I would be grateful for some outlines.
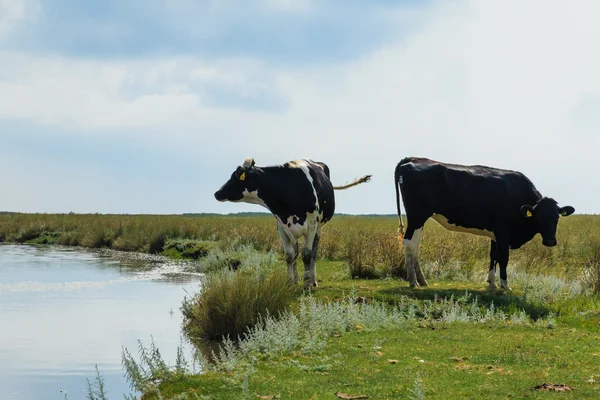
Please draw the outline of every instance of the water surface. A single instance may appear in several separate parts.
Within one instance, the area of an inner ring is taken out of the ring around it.
[[[198,275],[181,273],[181,265],[162,262],[155,258],[131,260],[131,256],[117,257],[118,253],[102,254],[95,252],[65,248],[12,245],[0,245],[0,399],[64,399],[65,389],[70,400],[85,398],[87,387],[86,378],[94,380],[96,363],[105,382],[109,399],[120,399],[131,391],[125,380],[121,364],[121,350],[124,345],[137,357],[137,338],[149,345],[151,334],[168,364],[174,363],[177,347],[180,343],[182,317],[179,308],[184,297],[198,290]],[[186,353],[191,354],[189,346],[184,342]]]

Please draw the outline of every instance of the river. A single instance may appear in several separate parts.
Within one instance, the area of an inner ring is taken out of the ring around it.
[[[168,364],[174,364],[177,347],[180,343],[182,315],[179,309],[184,296],[195,293],[199,289],[198,275],[182,273],[181,264],[165,262],[159,258],[140,255],[134,256],[111,252],[88,251],[80,249],[40,246],[0,245],[0,399],[30,400],[37,399],[65,399],[65,390],[69,400],[84,399],[87,392],[87,379],[94,382],[96,363],[104,380],[109,399],[122,399],[124,394],[131,393],[121,365],[121,352],[124,345],[137,358],[138,338],[148,345],[152,336]],[[184,351],[188,356],[193,352],[184,339]]]

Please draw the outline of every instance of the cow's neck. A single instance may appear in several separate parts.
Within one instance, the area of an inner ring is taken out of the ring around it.
[[[287,200],[285,190],[281,190],[286,187],[286,183],[288,176],[287,169],[279,166],[271,166],[269,167],[264,167],[256,168],[254,178],[255,179],[259,198],[264,202],[266,206],[271,212],[276,213],[278,212],[281,204],[285,204]]]

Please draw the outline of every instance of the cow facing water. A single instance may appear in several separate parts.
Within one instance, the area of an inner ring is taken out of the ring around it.
[[[556,245],[556,232],[559,216],[569,216],[576,210],[570,206],[559,207],[554,199],[542,196],[528,178],[519,172],[476,165],[470,166],[443,163],[424,158],[409,157],[400,161],[395,170],[395,180],[397,207],[399,219],[399,238],[403,244],[409,282],[411,287],[427,285],[419,264],[420,242],[426,220],[431,217],[448,230],[470,233],[490,238],[490,267],[488,277],[490,288],[496,288],[495,280],[496,264],[500,266],[501,288],[509,290],[506,271],[509,258],[509,249],[518,249],[539,233],[545,246],[551,247]],[[402,220],[400,194],[406,210],[407,225],[406,232]]]
[[[329,169],[326,164],[306,159],[291,161],[282,165],[263,167],[257,167],[253,158],[249,158],[231,174],[230,178],[214,195],[217,201],[243,202],[260,205],[268,209],[276,217],[278,232],[284,247],[289,277],[294,284],[298,283],[296,263],[298,256],[298,239],[304,236],[304,248],[302,254],[304,266],[304,287],[317,287],[315,264],[322,227],[332,218],[335,208],[334,190],[346,189],[369,181],[371,176],[367,175],[344,186],[332,186]]]

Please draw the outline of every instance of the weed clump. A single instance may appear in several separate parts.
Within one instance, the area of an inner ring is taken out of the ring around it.
[[[200,292],[191,299],[184,299],[182,310],[185,319],[184,330],[189,337],[195,339],[220,340],[227,337],[235,338],[247,332],[260,321],[261,316],[272,315],[277,315],[286,310],[292,300],[292,293],[285,268],[280,265],[265,263],[252,264],[244,259],[238,269],[226,268],[214,269],[203,278]],[[251,253],[248,258],[253,258]]]
[[[216,249],[217,245],[217,242],[178,238],[176,239],[167,239],[164,241],[162,254],[174,258],[192,259],[196,260],[202,258],[208,255],[211,250]],[[155,247],[159,244],[155,243]]]
[[[25,243],[30,244],[56,244],[61,234],[60,232],[53,232],[43,231],[36,237],[32,239],[26,241]]]
[[[114,235],[109,231],[97,230],[95,231],[87,232],[83,237],[81,241],[81,246],[89,248],[102,248],[106,247],[109,248],[112,246],[114,239]]]

